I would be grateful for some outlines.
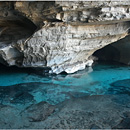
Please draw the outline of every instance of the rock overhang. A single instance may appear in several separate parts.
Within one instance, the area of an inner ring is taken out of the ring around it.
[[[129,35],[130,23],[130,17],[129,13],[130,9],[130,2],[126,1],[112,2],[104,1],[102,2],[86,1],[60,2],[62,1],[44,2],[25,2],[19,2],[14,2],[2,3],[1,7],[5,12],[6,16],[2,16],[0,21],[4,20],[9,21],[8,23],[12,28],[12,30],[5,30],[0,38],[0,39],[4,41],[1,42],[2,48],[0,48],[1,56],[9,65],[13,65],[25,67],[44,67],[42,68],[50,67],[52,73],[60,73],[64,71],[68,73],[73,73],[76,71],[83,69],[87,66],[91,66],[94,60],[91,56],[95,51],[107,45],[117,41]],[[6,27],[5,22],[0,22],[0,25]],[[8,42],[4,40],[6,34],[8,37]],[[15,37],[10,38],[10,32],[13,37],[15,34]],[[11,49],[11,54],[6,52]],[[12,23],[7,19],[12,19],[13,17]],[[12,50],[17,50],[13,54]],[[5,44],[6,48],[2,49]],[[7,11],[5,11],[5,4],[6,8]],[[23,24],[17,24],[21,22]],[[15,20],[18,19],[18,22]]]

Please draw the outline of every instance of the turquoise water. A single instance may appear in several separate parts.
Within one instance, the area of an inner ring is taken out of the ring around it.
[[[64,101],[70,98],[76,98],[85,96],[98,95],[117,94],[119,88],[120,90],[120,87],[116,89],[112,89],[112,88],[111,84],[116,81],[121,80],[130,79],[130,67],[121,64],[113,63],[109,63],[99,62],[101,63],[97,63],[92,67],[86,68],[85,70],[76,72],[77,73],[67,75],[65,74],[55,75],[49,76],[39,75],[32,73],[32,71],[28,69],[21,69],[13,67],[9,68],[2,66],[0,68],[0,100],[2,104],[11,104],[16,105],[24,102],[25,106],[28,103],[38,103],[42,101],[46,101],[50,104],[54,105]],[[25,98],[24,100],[22,99]]]

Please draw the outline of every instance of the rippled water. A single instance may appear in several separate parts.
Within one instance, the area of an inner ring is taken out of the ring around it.
[[[42,101],[46,101],[50,104],[54,105],[64,101],[64,100],[75,97],[77,98],[89,95],[103,95],[114,94],[118,94],[122,88],[123,87],[117,87],[114,90],[115,86],[112,86],[112,83],[119,80],[130,79],[130,67],[123,65],[115,63],[107,63],[102,62],[95,64],[93,67],[87,68],[85,70],[77,72],[73,74],[68,74],[70,75],[63,74],[51,76],[47,76],[37,75],[33,73],[29,70],[28,69],[8,68],[1,66],[0,71],[0,98],[1,103],[6,104],[19,104],[24,102],[24,105],[30,103],[38,103]],[[130,92],[126,90],[127,91],[123,91],[124,94],[128,94]]]

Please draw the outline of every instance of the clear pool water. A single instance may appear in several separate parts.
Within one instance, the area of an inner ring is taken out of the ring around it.
[[[19,69],[14,67],[10,68],[9,68],[2,66],[0,68],[0,98],[2,103],[4,104],[9,103],[18,95],[17,98],[22,95],[22,99],[27,97],[29,95],[33,96],[29,99],[34,101],[32,102],[38,103],[42,101],[46,101],[50,104],[54,105],[64,101],[70,98],[76,98],[84,96],[93,95],[100,95],[115,94],[118,89],[120,89],[121,88],[114,89],[111,92],[112,88],[111,83],[112,83],[118,80],[130,79],[130,67],[121,64],[113,63],[109,63],[99,62],[101,63],[97,63],[92,67],[86,68],[85,70],[76,72],[76,73],[68,75],[64,74],[49,76],[38,75],[31,72],[30,70],[26,69]],[[18,101],[17,99],[17,103],[20,103],[21,98],[20,97]],[[27,93],[29,94],[24,94]],[[26,101],[25,104],[27,103]],[[21,93],[22,90],[22,94]]]

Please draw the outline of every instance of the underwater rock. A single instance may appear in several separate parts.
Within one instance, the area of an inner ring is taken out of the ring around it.
[[[5,129],[12,129],[10,128],[14,129],[19,128],[24,128],[24,125],[27,126],[26,122],[24,121],[20,115],[20,111],[22,111],[14,107],[7,105],[0,105],[0,128]]]
[[[126,79],[124,80],[119,80],[114,82],[110,84],[111,86],[108,90],[108,92],[115,94],[126,94],[130,95],[130,79]]]
[[[50,129],[48,128],[55,129],[59,128],[62,129],[69,129],[67,128],[76,129],[83,129],[100,128],[104,129],[109,128],[114,128],[112,127],[118,128],[118,124],[122,121],[123,113],[124,112],[129,112],[129,108],[123,104],[116,102],[114,101],[118,101],[121,97],[122,98],[125,100],[126,100],[130,99],[130,96],[122,95],[118,96],[114,95],[108,96],[104,95],[102,96],[90,96],[79,98],[74,98],[66,101],[58,105],[57,107],[59,110],[55,113],[45,120],[40,122],[37,124],[32,124],[34,125],[30,128],[43,128]],[[128,97],[125,99],[123,98]]]
[[[74,98],[67,100],[66,101],[56,105],[51,105],[45,102],[41,102],[37,104],[31,105],[27,107],[24,109],[19,109],[15,108],[16,106],[13,107],[5,105],[0,104],[0,127],[1,129],[5,128],[5,129],[9,128],[16,129],[20,128],[31,129],[31,128],[40,129],[89,129],[93,128],[94,129],[98,128],[103,129],[108,129],[115,128],[113,129],[122,128],[129,128],[130,114],[125,115],[127,114],[125,113],[130,113],[130,102],[128,106],[128,102],[130,101],[130,96],[128,95],[101,95],[103,96],[95,95],[92,96],[90,96],[79,98]],[[8,114],[8,119],[7,117]]]
[[[0,86],[0,102],[3,104],[17,105],[19,104],[23,105],[23,103],[26,108],[26,105],[29,105],[35,102],[34,96],[30,93],[37,88],[38,89],[42,84],[43,86],[43,83],[35,82],[33,83],[26,83],[18,84],[10,86]]]
[[[116,126],[112,128],[115,129],[115,128],[118,129],[129,129],[130,127],[130,118],[125,118]]]
[[[29,106],[32,104],[40,103],[42,101],[46,101],[46,102],[54,105],[64,101],[65,100],[69,98],[69,97],[68,93],[63,93],[67,91],[67,89],[63,90],[62,91],[62,87],[64,87],[64,85],[63,84],[61,88],[60,86],[59,85],[51,83],[33,82],[29,82],[31,83],[24,83],[8,86],[0,86],[0,103],[7,105],[8,104],[12,106],[17,105],[15,106],[23,105],[25,109],[28,105]],[[71,94],[74,95],[83,95],[79,92],[78,94]]]
[[[25,110],[23,114],[26,114],[28,119],[29,119],[30,122],[38,122],[43,121],[53,114],[55,110],[56,106],[51,105],[45,102],[40,102],[40,103],[33,105],[32,105]]]
[[[119,80],[112,83],[111,85],[115,87],[123,87],[130,88],[130,79],[126,79],[122,80]]]
[[[98,125],[92,124],[91,129],[100,129],[100,127]]]

